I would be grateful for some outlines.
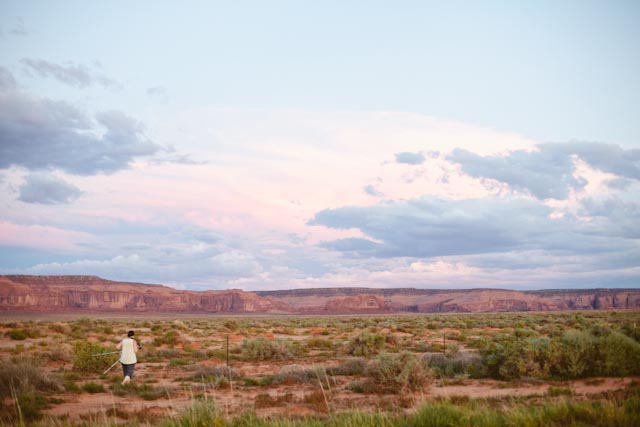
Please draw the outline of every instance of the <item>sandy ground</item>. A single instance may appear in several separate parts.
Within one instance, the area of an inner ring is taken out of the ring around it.
[[[115,409],[129,413],[145,411],[154,413],[164,417],[177,415],[190,405],[196,395],[215,402],[224,413],[232,415],[254,410],[259,416],[280,415],[309,415],[327,411],[325,406],[321,401],[316,407],[303,403],[303,399],[310,394],[319,390],[318,386],[306,384],[293,384],[274,387],[238,387],[221,390],[215,390],[206,386],[187,389],[175,389],[166,397],[151,401],[147,401],[137,398],[115,396],[111,393],[81,394],[64,394],[65,402],[54,406],[45,412],[54,415],[67,415],[71,418],[76,418],[83,414],[96,414],[105,413]],[[630,384],[633,378],[600,378],[547,384],[524,384],[516,386],[493,380],[468,380],[462,385],[433,385],[422,393],[413,397],[415,401],[428,400],[437,397],[466,397],[474,399],[512,397],[543,396],[552,387],[569,389],[576,395],[587,395],[624,389]],[[386,400],[398,397],[393,395],[366,395],[343,391],[332,395],[327,391],[327,401],[332,411],[346,410],[352,408],[377,408]],[[256,396],[260,394],[267,394],[275,401],[279,399],[284,402],[265,407],[256,406]],[[176,386],[171,381],[165,380],[154,384],[161,385]],[[253,373],[257,373],[263,369],[255,369]],[[339,383],[336,388],[341,388]]]

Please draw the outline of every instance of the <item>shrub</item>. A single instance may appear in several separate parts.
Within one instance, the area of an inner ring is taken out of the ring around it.
[[[380,390],[395,393],[420,390],[430,381],[430,374],[426,364],[422,361],[414,354],[406,352],[396,354],[381,353],[377,359],[371,362],[366,371],[366,374]]]
[[[84,372],[102,372],[111,366],[117,359],[117,354],[98,356],[93,355],[114,351],[114,349],[105,347],[98,344],[85,341],[77,341],[74,346],[74,354],[73,363],[74,369]]]
[[[34,389],[37,391],[59,391],[61,387],[59,379],[52,375],[46,373],[37,360],[24,358],[16,360],[2,360],[0,363],[0,398],[10,396],[12,386],[17,390],[30,390]]]
[[[592,375],[598,375],[600,371],[598,364],[599,358],[597,353],[596,340],[593,336],[586,332],[573,330],[565,332],[560,339],[559,343],[560,349],[559,359],[554,371],[564,378],[577,378]]]
[[[92,394],[105,392],[104,385],[93,382],[88,382],[83,385],[82,388],[85,392]]]
[[[366,369],[367,361],[363,358],[350,358],[342,363],[341,365],[334,367],[328,369],[331,375],[348,376],[363,375]]]
[[[198,367],[192,378],[197,381],[208,380],[214,380],[222,378],[236,380],[240,378],[240,374],[234,369],[223,365],[217,365],[219,366],[202,367]]]
[[[43,395],[33,390],[24,390],[16,392],[15,396],[16,406],[14,409],[17,413],[17,418],[28,421],[38,420],[42,417],[41,411],[47,407],[46,399]],[[23,423],[19,423],[20,426]]]
[[[259,337],[254,339],[245,339],[242,345],[241,352],[244,357],[249,360],[290,360],[294,355],[292,343],[288,340],[270,340],[263,337]]]
[[[628,376],[640,374],[640,343],[627,336],[617,332],[613,332],[602,339],[599,347],[603,357],[604,371],[605,375],[620,376]]]
[[[428,353],[424,355],[424,360],[428,365],[438,376],[451,378],[457,375],[468,375],[474,378],[479,378],[486,375],[486,371],[482,362],[482,358],[478,353],[472,352],[462,352],[454,355],[445,356],[441,353]]]
[[[13,340],[24,340],[28,338],[27,332],[25,330],[19,329],[13,329],[7,332],[7,336]]]
[[[58,379],[46,373],[36,360],[22,358],[18,360],[0,360],[0,426],[5,415],[11,419],[20,419],[28,421],[40,418],[40,411],[46,407],[46,400],[42,392],[57,391],[61,389]],[[14,397],[16,403],[11,414],[2,414],[2,402],[10,396]]]
[[[178,342],[180,338],[179,333],[175,330],[170,330],[160,337],[156,337],[153,341],[153,345],[157,347],[164,345],[171,347],[175,346]]]
[[[305,346],[310,349],[314,348],[315,349],[332,349],[334,346],[334,342],[328,339],[316,338],[314,337],[305,342]]]
[[[351,355],[359,357],[369,357],[376,354],[383,349],[385,342],[385,336],[378,334],[372,334],[366,331],[365,331],[349,341],[347,352]]]
[[[53,323],[49,325],[49,330],[53,332],[65,335],[70,333],[71,332],[71,328],[67,325],[62,323]]]

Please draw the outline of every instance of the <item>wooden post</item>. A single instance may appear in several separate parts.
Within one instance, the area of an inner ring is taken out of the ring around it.
[[[443,333],[443,354],[446,354],[446,333]]]

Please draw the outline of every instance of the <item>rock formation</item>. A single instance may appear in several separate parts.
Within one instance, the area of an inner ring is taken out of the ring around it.
[[[304,289],[277,291],[246,292],[239,290],[209,291],[181,291],[166,286],[111,281],[92,276],[0,276],[0,312],[113,312],[134,313],[138,312],[177,313],[291,313],[304,314],[417,312],[422,313],[576,310],[620,309],[640,309],[640,289],[597,289],[575,290],[523,291],[492,289],[444,290],[401,288],[397,289],[348,288]]]

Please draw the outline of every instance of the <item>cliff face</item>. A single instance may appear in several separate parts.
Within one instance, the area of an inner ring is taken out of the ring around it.
[[[302,289],[256,292],[261,296],[267,296],[285,302],[298,312],[311,312],[315,313],[328,312],[405,312],[428,313],[538,311],[584,310],[603,309],[640,309],[640,289],[607,289],[532,291],[517,291],[494,289],[443,290],[419,289],[326,288],[324,289]]]
[[[533,291],[524,292],[494,289],[449,290],[345,288],[250,292],[235,290],[198,292],[177,290],[166,286],[111,281],[92,276],[0,276],[0,311],[23,312],[72,312],[77,311],[116,312],[248,313],[337,313],[374,313],[407,312],[426,313],[581,310],[616,309],[640,309],[640,289],[604,289]]]
[[[267,297],[261,297],[253,293],[237,290],[197,292],[176,290],[165,286],[125,283],[109,281],[92,276],[0,276],[0,310],[9,311],[27,311],[50,312],[82,311],[164,312],[254,313],[289,312],[289,307],[285,304]]]
[[[366,294],[361,295],[330,298],[325,305],[324,311],[332,313],[366,312],[367,311],[379,312],[390,311],[384,300],[385,299],[378,296]]]

